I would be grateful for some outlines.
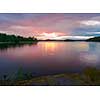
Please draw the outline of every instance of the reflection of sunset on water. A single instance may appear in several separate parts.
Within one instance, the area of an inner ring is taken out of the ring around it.
[[[80,51],[88,51],[89,49],[89,44],[85,43],[87,42],[83,42],[80,44],[81,43],[76,43],[72,46],[75,46],[73,47]]]
[[[44,53],[48,55],[54,55],[54,53],[55,53],[57,48],[57,44],[53,42],[48,42],[44,43]]]
[[[90,42],[92,43],[86,42],[62,42],[50,41],[45,41],[43,42],[39,42],[35,44],[29,45],[25,45],[13,47],[9,47],[5,49],[2,49],[1,47],[0,54],[0,62],[2,65],[0,71],[3,72],[2,70],[3,68],[7,70],[7,72],[9,68],[9,70],[13,70],[13,68],[15,68],[14,70],[21,66],[26,70],[28,69],[28,70],[32,71],[37,75],[52,74],[56,72],[58,73],[67,72],[72,72],[76,71],[78,72],[82,69],[89,66],[92,67],[92,66],[99,67],[100,65],[100,47],[99,43]]]

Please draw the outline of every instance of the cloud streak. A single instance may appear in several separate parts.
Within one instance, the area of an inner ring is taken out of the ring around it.
[[[100,25],[100,21],[94,20],[89,20],[85,21],[81,21],[80,23],[87,26],[96,26]]]

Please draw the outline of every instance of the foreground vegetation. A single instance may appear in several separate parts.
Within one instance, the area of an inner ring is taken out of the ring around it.
[[[93,86],[98,85],[99,87],[100,83],[100,70],[98,70],[95,68],[87,68],[81,73],[67,73],[52,75],[41,76],[35,77],[31,74],[33,73],[28,73],[26,74],[22,72],[22,69],[20,69],[17,73],[17,75],[15,79],[8,79],[10,78],[6,75],[4,75],[2,79],[0,81],[0,85],[4,85],[19,86],[32,86],[30,85],[37,86],[65,86],[63,85],[68,86],[91,86],[89,85]]]

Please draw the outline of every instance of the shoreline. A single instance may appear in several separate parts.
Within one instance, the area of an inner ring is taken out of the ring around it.
[[[34,43],[39,41],[29,41],[23,42],[25,41],[21,41],[19,42],[0,42],[0,44],[19,44],[23,43],[21,44],[28,43]]]
[[[57,74],[51,75],[39,76],[35,77],[31,76],[31,75],[26,78],[28,79],[23,79],[21,74],[20,77],[16,80],[0,80],[0,85],[3,86],[100,86],[100,70],[98,70],[95,68],[87,68],[81,73],[67,73]]]
[[[42,40],[38,40],[36,41],[28,41],[24,42],[26,41],[14,42],[0,42],[0,44],[26,44],[31,43],[44,42],[100,42],[100,41],[83,41],[85,40],[81,41],[76,40],[74,41],[69,41],[57,40],[58,41],[53,40],[49,41]]]

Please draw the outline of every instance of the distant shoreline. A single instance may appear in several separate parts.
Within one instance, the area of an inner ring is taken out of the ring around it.
[[[67,40],[69,41],[65,40],[36,40],[39,42],[100,42],[100,41],[94,41],[82,40]]]
[[[0,42],[0,44],[30,44],[40,42],[100,42],[100,41],[93,41],[81,40],[73,40],[69,41],[68,39],[68,41],[60,40],[55,41],[57,40],[49,40],[51,41],[47,40],[49,41],[45,40],[38,40],[36,41],[29,41],[23,42],[25,41],[17,42]]]

